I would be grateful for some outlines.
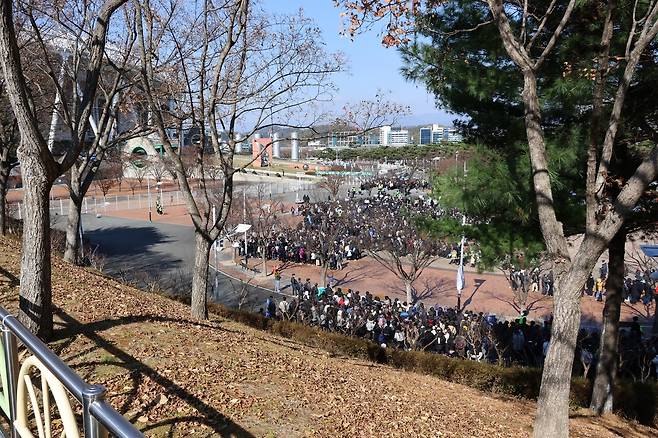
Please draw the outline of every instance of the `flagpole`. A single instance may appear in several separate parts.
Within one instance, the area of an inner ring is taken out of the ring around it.
[[[461,294],[463,289],[465,285],[464,270],[464,254],[465,236],[462,231],[462,237],[460,247],[460,259],[456,282],[457,290],[457,310],[461,313]],[[462,217],[462,227],[465,227],[466,223],[466,215],[464,210]],[[464,160],[464,185],[465,187],[466,167],[466,160]]]
[[[464,264],[463,266],[464,258],[464,251],[465,237],[463,234],[462,237],[460,247],[460,259],[459,266],[457,274],[457,307],[458,311],[461,311],[461,294],[463,289],[465,285],[464,270]],[[466,222],[466,217],[467,216],[463,215],[462,222],[462,226],[465,226]]]

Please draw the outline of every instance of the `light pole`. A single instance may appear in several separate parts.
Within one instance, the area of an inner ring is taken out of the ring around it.
[[[248,269],[248,253],[247,236],[247,232],[249,228],[244,229],[244,240],[245,262],[245,269]],[[247,223],[246,222],[246,187],[243,191],[243,222]]]
[[[457,310],[461,313],[461,293],[465,286],[464,271],[463,260],[464,262],[464,255],[465,235],[462,231],[462,237],[460,247],[460,261],[458,270],[457,275]],[[465,180],[467,172],[466,161],[464,161],[463,172],[463,191],[465,191]],[[467,218],[466,220],[465,207],[462,216],[462,227],[464,228],[466,224]],[[456,154],[456,160],[457,162],[458,151]]]
[[[148,215],[149,221],[152,221],[152,210],[151,201],[150,182],[150,176],[147,176],[147,183],[148,211]]]

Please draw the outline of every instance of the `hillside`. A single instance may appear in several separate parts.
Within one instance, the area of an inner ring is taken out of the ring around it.
[[[89,271],[72,267],[56,259],[53,267],[54,301],[58,309],[56,319],[57,339],[51,347],[87,380],[108,387],[110,403],[150,436],[240,436],[251,437],[404,436],[505,437],[528,436],[531,429],[534,402],[497,398],[463,386],[358,360],[331,356],[325,352],[217,317],[200,325],[189,320],[187,306],[158,296],[142,292]],[[650,436],[655,431],[611,416],[596,420],[581,413],[572,419],[572,436],[593,437],[625,436],[630,437]],[[0,237],[0,298],[3,306],[15,311],[20,244],[14,240]]]

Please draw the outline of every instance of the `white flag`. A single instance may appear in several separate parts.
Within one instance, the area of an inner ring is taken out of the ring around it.
[[[465,283],[464,274],[463,263],[460,263],[457,273],[457,274],[456,282],[457,290],[461,292],[464,288]]]

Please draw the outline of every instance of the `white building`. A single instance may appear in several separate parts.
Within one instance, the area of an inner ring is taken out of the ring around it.
[[[384,146],[401,146],[408,145],[410,141],[409,131],[405,129],[398,128],[394,129],[390,126],[383,126],[380,130],[380,144]]]
[[[389,134],[391,130],[391,126],[384,126],[380,128],[380,145],[384,146],[388,146],[388,144]]]

